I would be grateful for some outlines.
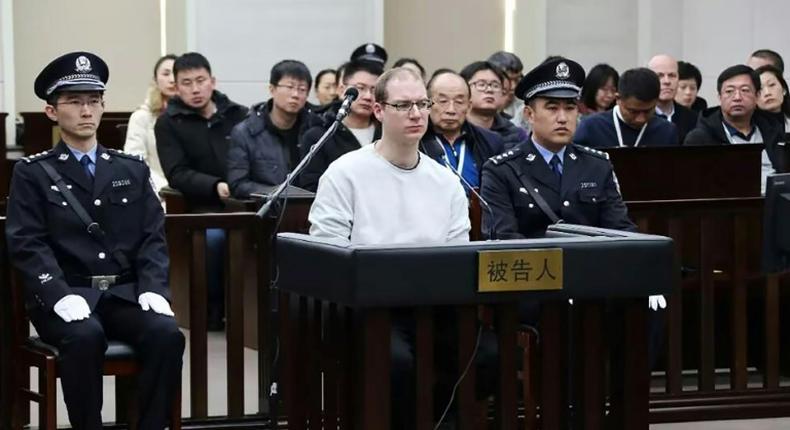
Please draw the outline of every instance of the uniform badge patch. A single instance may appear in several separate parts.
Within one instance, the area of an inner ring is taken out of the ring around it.
[[[570,70],[568,66],[565,62],[560,62],[557,66],[555,72],[556,77],[559,79],[568,79],[570,76]]]
[[[41,284],[45,284],[45,283],[50,281],[54,278],[48,273],[43,273],[39,275],[38,278],[39,279]]]
[[[529,154],[528,156],[527,154],[526,160],[530,162],[534,161],[535,157],[536,158],[535,154]]]
[[[113,180],[112,183],[112,187],[114,188],[123,187],[131,185],[131,183],[130,179],[120,179],[118,180]]]
[[[110,159],[110,155],[107,153],[102,153],[101,156],[101,158],[105,160],[109,160]]]
[[[581,182],[580,184],[580,188],[583,189],[597,188],[597,182]]]
[[[59,161],[64,161],[68,159],[69,155],[64,153],[65,154],[60,154],[58,158]]]
[[[575,161],[577,158],[577,157],[574,153],[570,153],[569,156],[571,159]]]
[[[85,56],[80,55],[75,62],[75,68],[77,72],[82,73],[88,73],[92,71],[90,60]]]

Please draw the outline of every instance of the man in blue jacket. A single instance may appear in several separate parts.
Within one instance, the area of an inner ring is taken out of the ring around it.
[[[303,150],[299,144],[299,138],[317,119],[306,106],[312,82],[310,71],[302,62],[293,60],[284,60],[274,65],[270,72],[269,89],[271,97],[268,101],[255,105],[246,119],[235,126],[231,133],[231,142],[228,154],[228,181],[231,193],[235,198],[248,199],[252,193],[268,193],[277,185],[285,180],[287,175],[300,161]]]
[[[680,144],[677,128],[674,124],[656,116],[655,110],[660,94],[660,81],[655,72],[646,68],[629,69],[621,75],[618,85],[617,102],[614,109],[589,116],[580,122],[573,141],[577,144],[593,148],[622,147],[670,146]]]
[[[427,131],[420,142],[420,150],[440,163],[457,171],[471,187],[479,188],[483,163],[489,158],[500,153],[504,150],[502,138],[498,134],[472,124],[465,119],[470,103],[471,94],[469,85],[463,77],[451,70],[444,70],[434,75],[428,83],[428,94],[433,103],[430,113],[430,123]]]

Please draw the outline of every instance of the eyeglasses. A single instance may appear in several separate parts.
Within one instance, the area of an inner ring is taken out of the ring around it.
[[[439,106],[442,110],[446,110],[452,105],[462,109],[468,105],[469,101],[467,100],[461,100],[441,99],[433,100],[433,104]]]
[[[729,87],[723,90],[721,94],[726,98],[730,98],[734,97],[735,93],[738,92],[742,96],[746,96],[746,97],[754,95],[754,90],[748,86],[743,86],[739,88]]]
[[[392,103],[382,102],[382,104],[388,106],[393,107],[396,111],[401,112],[408,112],[412,110],[416,106],[419,111],[424,112],[430,110],[433,104],[432,100],[424,99],[423,100],[411,101],[403,101]]]
[[[304,95],[308,93],[310,88],[305,86],[283,85],[274,85],[276,86],[274,87],[286,89],[285,90],[290,92],[296,90],[296,92],[300,95]]]
[[[56,103],[57,105],[66,106],[75,109],[81,109],[83,105],[93,109],[97,109],[104,106],[104,102],[101,98],[91,98],[89,99],[72,99]]]
[[[490,88],[493,92],[500,92],[504,89],[501,83],[497,81],[486,81],[478,80],[480,81],[471,82],[469,83],[470,87],[482,92],[482,91],[486,91]]]

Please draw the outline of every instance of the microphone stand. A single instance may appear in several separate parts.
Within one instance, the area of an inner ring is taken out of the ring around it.
[[[274,351],[274,356],[270,375],[269,396],[269,410],[270,424],[269,428],[275,430],[279,427],[278,408],[280,393],[278,381],[279,377],[279,291],[274,278],[271,283],[269,291],[270,297],[270,321],[268,330],[271,334],[269,338],[269,351]],[[315,144],[311,146],[307,154],[269,197],[268,201],[257,211],[256,216],[263,220],[276,205],[282,194],[286,191],[293,181],[305,168],[328,139],[333,136],[342,120],[347,116],[350,110],[341,108],[334,121]],[[276,273],[276,240],[277,234],[276,227],[279,223],[275,222],[271,244],[272,248],[271,273]],[[278,218],[283,215],[279,208],[271,217]]]

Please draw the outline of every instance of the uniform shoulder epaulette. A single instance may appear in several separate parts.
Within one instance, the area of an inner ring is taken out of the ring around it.
[[[27,156],[21,158],[21,160],[27,163],[31,163],[45,159],[49,158],[55,155],[55,151],[51,150],[47,150],[49,151],[45,151]]]
[[[605,160],[609,160],[611,158],[607,152],[601,151],[585,146],[577,144],[573,144],[576,149],[583,153],[591,155],[595,157],[600,158]]]
[[[500,164],[506,161],[517,158],[522,154],[522,150],[519,148],[514,148],[503,153],[489,158],[490,161],[495,164]]]
[[[129,154],[121,150],[114,149],[110,148],[107,148],[107,152],[115,156],[117,156],[137,161],[142,162],[144,161],[142,155]]]

